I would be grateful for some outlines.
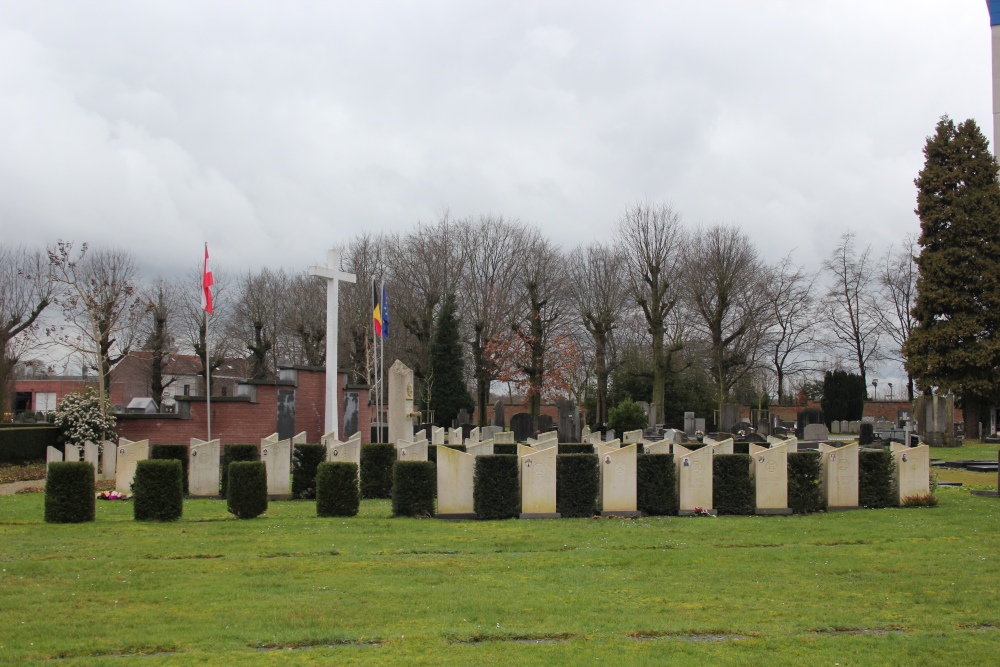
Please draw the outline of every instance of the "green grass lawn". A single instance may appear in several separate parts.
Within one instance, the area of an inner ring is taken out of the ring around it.
[[[598,664],[897,665],[996,664],[1000,643],[1000,501],[942,488],[938,508],[876,510],[784,517],[585,519],[549,521],[458,522],[390,518],[389,501],[364,501],[358,518],[319,519],[311,502],[272,502],[266,516],[245,522],[230,518],[222,501],[186,501],[184,519],[171,525],[134,523],[131,503],[99,502],[96,524],[45,525],[42,494],[0,496],[0,664],[184,664]]]
[[[992,443],[982,443],[977,440],[966,440],[961,447],[950,448],[940,447],[930,447],[930,457],[947,461],[962,460],[978,460],[997,461],[998,451],[1000,444]],[[996,489],[998,480],[997,473],[980,473],[957,469],[942,469],[936,469],[939,481],[952,482],[959,482],[968,487],[978,489],[989,488]]]

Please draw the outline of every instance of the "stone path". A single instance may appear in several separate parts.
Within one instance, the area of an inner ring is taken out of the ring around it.
[[[44,488],[45,484],[45,479],[40,479],[38,480],[32,480],[16,482],[4,484],[0,484],[0,495],[13,495],[19,490],[30,487],[40,487]]]

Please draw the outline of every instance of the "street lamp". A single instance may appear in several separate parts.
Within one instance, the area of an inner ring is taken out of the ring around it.
[[[873,401],[877,401],[877,392],[878,380],[873,378],[872,382],[873,388]]]
[[[888,385],[890,392],[890,403],[892,400],[893,396],[892,389],[893,391],[893,386],[892,382],[889,382]]]

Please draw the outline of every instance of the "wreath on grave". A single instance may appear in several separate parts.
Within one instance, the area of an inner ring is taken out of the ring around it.
[[[97,499],[106,500],[128,500],[130,497],[115,490],[110,491],[103,491],[97,494]]]

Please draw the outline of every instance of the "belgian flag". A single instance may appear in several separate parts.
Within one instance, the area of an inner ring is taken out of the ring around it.
[[[373,290],[373,320],[375,333],[378,338],[383,338],[382,299],[382,294],[381,294],[377,283],[373,280],[372,284]],[[384,294],[384,287],[382,291]]]

